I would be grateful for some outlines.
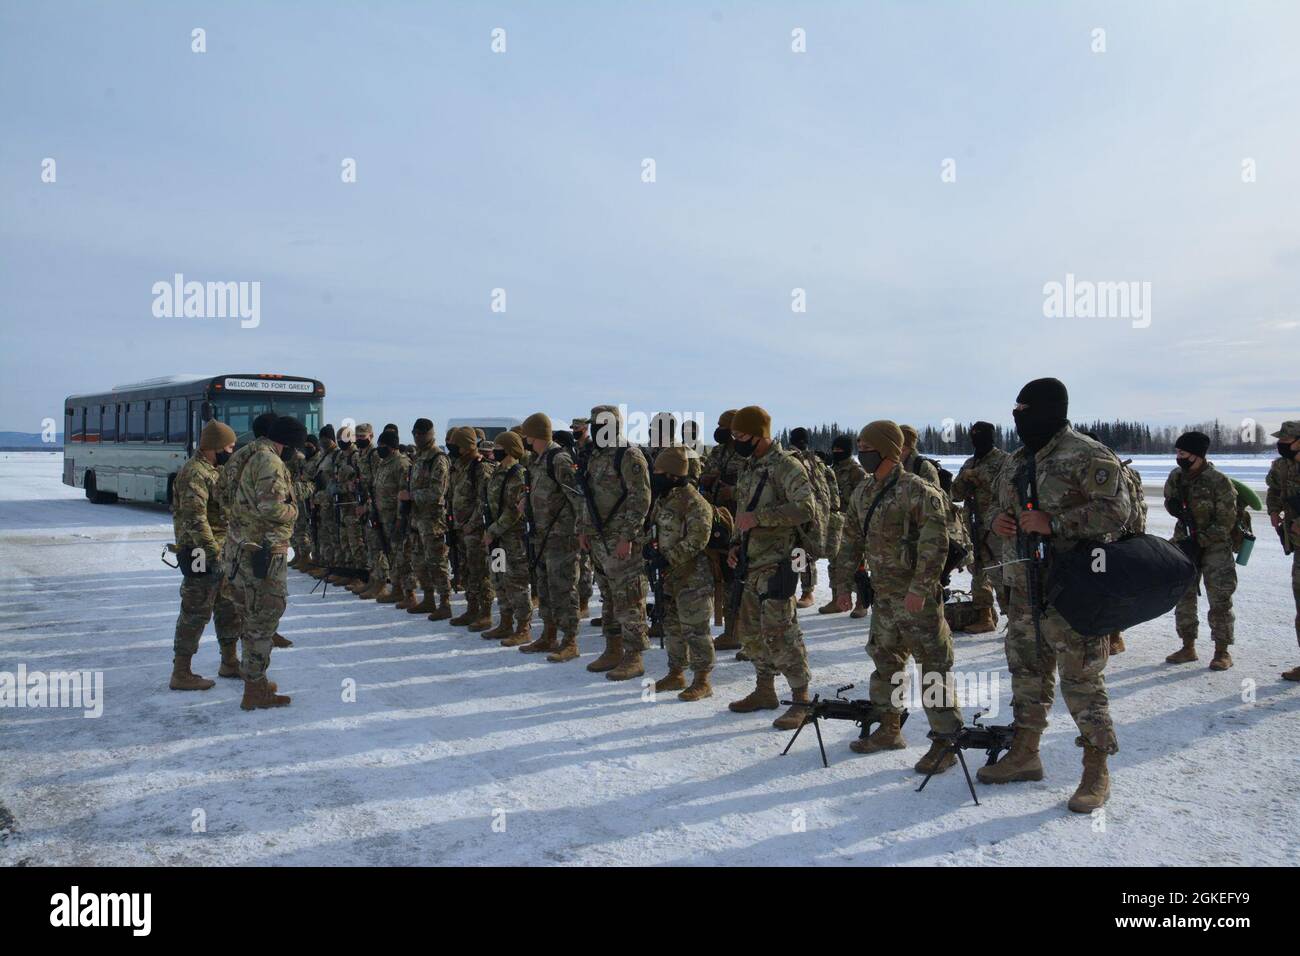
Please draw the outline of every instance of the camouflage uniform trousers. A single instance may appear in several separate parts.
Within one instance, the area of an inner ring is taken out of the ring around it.
[[[380,514],[389,548],[388,560],[391,580],[394,586],[408,591],[414,584],[410,549],[413,536],[408,529],[403,531],[399,512],[395,509],[390,511],[381,511]]]
[[[904,605],[906,592],[894,593],[877,593],[873,601],[869,639],[866,649],[876,668],[870,678],[870,700],[879,707],[899,712],[893,697],[906,678],[908,657],[915,657],[922,679],[921,698],[930,727],[937,732],[952,732],[961,728],[963,719],[949,679],[954,660],[952,635],[936,596],[928,596],[920,612],[913,614]],[[931,695],[937,691],[931,681],[942,681],[943,701],[931,706]]]
[[[970,564],[971,578],[971,591],[974,609],[993,608],[995,601],[995,571],[986,570],[987,566],[998,563],[996,559],[990,556],[986,545],[981,545],[972,557]]]
[[[538,556],[538,562],[535,575],[541,619],[547,623],[553,623],[562,635],[577,633],[579,609],[579,552],[576,534],[560,535],[551,532],[547,537]]]
[[[245,680],[263,680],[270,665],[274,636],[287,604],[286,556],[282,554],[273,555],[265,578],[258,579],[253,573],[251,553],[245,552],[238,557],[233,589],[243,598],[243,643],[241,669]]]
[[[594,576],[590,555],[586,552],[579,552],[578,561],[578,597],[580,604],[588,604],[593,596]]]
[[[305,556],[310,552],[310,533],[308,523],[308,510],[304,506],[299,512],[291,539],[291,545],[297,558]]]
[[[489,558],[492,582],[502,614],[511,613],[516,627],[531,621],[532,611],[529,564],[522,534],[517,531],[502,536],[496,543],[497,547],[489,552]]]
[[[487,550],[483,544],[480,529],[469,531],[463,531],[457,537],[457,544],[460,551],[462,581],[468,603],[472,606],[476,604],[484,610],[490,610],[495,596],[489,571]]]
[[[319,505],[319,524],[320,554],[316,556],[319,564],[328,567],[341,565],[340,540],[340,529],[335,508],[332,502],[328,501]]]
[[[214,620],[218,645],[223,648],[234,644],[240,637],[242,609],[235,601],[235,594],[219,569],[214,569],[209,574],[183,578],[180,588],[181,608],[175,627],[174,652],[175,656],[192,656],[197,652],[202,634],[209,620]]]
[[[451,588],[448,552],[444,530],[436,529],[433,522],[414,518],[412,527],[416,537],[412,552],[412,561],[418,578],[424,588],[431,590],[443,600],[450,599]]]
[[[837,564],[835,557],[838,553],[842,537],[843,523],[844,518],[842,513],[836,512],[831,515],[827,531],[827,551],[828,559],[827,563],[828,579],[832,583],[836,580]]]
[[[697,568],[688,579],[679,584],[666,580],[663,588],[665,601],[664,618],[668,662],[671,668],[707,673],[714,667],[715,657],[710,629],[713,613],[713,584],[711,568],[706,563],[702,569]]]
[[[367,564],[372,576],[378,575],[378,580],[383,581],[389,578],[390,562],[384,546],[385,537],[381,537],[381,524],[375,522],[373,513],[368,509],[367,514],[361,518]],[[387,528],[382,530],[387,536]],[[387,538],[390,543],[392,538]]]
[[[594,573],[599,583],[602,597],[602,634],[607,638],[621,636],[624,652],[644,652],[648,647],[646,604],[648,585],[645,573],[640,541],[632,541],[629,557],[620,559],[614,554],[615,542],[607,544],[600,536],[591,536],[590,541]]]
[[[1234,626],[1233,597],[1237,584],[1235,557],[1227,546],[1204,549],[1201,554],[1197,575],[1175,606],[1175,619],[1178,636],[1185,641],[1195,641],[1198,634],[1198,594],[1203,580],[1209,607],[1208,616],[1211,638],[1216,643],[1232,644],[1234,640]]]
[[[355,515],[352,505],[347,505],[343,512],[341,531],[341,563],[354,568],[367,568],[369,563],[361,519]]]
[[[745,654],[749,657],[760,676],[784,675],[792,688],[808,686],[811,679],[804,642],[798,622],[795,595],[785,600],[759,598],[767,588],[768,579],[776,572],[776,563],[761,567],[750,567],[745,581],[735,626]]]
[[[1118,752],[1118,744],[1110,714],[1103,673],[1110,654],[1109,636],[1086,637],[1071,629],[1057,613],[1049,609],[1041,615],[1042,653],[1038,650],[1027,593],[1023,588],[1012,585],[1005,653],[1012,681],[1012,704],[1015,726],[1042,733],[1046,728],[1054,697],[1056,672],[1059,668],[1062,694],[1084,740],[1110,755]]]

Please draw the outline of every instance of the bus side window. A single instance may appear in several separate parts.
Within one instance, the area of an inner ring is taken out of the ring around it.
[[[114,442],[118,440],[117,427],[117,408],[115,404],[101,406],[101,442]]]
[[[188,440],[188,403],[186,399],[170,399],[168,403],[167,432],[166,441],[171,444],[186,444]]]
[[[165,420],[166,404],[165,400],[158,399],[147,402],[147,419],[146,440],[150,442],[160,442],[164,440],[166,429]]]
[[[85,435],[84,441],[98,443],[100,440],[100,406],[89,406],[86,411]]]
[[[143,441],[145,432],[145,403],[138,401],[126,404],[124,432],[126,441]]]

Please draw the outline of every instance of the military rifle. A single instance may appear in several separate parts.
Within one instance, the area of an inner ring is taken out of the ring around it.
[[[733,613],[738,613],[741,603],[749,569],[749,558],[748,553],[751,531],[742,532],[737,562],[733,575],[728,602]],[[764,470],[745,510],[751,513],[757,505],[767,480],[769,472]],[[739,520],[739,514],[735,518]]]
[[[658,524],[652,524],[653,532],[653,539],[645,545],[643,552],[649,584],[654,600],[649,609],[649,619],[652,630],[656,624],[660,628],[659,636],[661,649],[665,646],[664,625],[666,606],[664,592],[664,570],[667,563],[658,549]]]
[[[955,754],[960,763],[973,800],[977,806],[979,802],[963,753],[965,749],[984,750],[987,758],[985,766],[994,764],[1002,752],[1010,749],[1015,729],[1013,725],[982,725],[978,722],[984,713],[977,713],[973,719],[973,724],[952,732],[940,732],[932,730],[927,735],[930,740],[946,744],[939,757],[940,761],[949,754]],[[917,788],[917,792],[922,792],[936,771],[931,771]]]
[[[1037,533],[1026,533],[1022,531],[1017,517],[1016,532],[1017,557],[1027,562],[1026,569],[1028,600],[1034,628],[1037,654],[1042,657],[1044,643],[1041,624],[1042,606],[1042,567],[1046,559],[1046,546]],[[1027,511],[1038,511],[1038,502],[1035,453],[1026,447],[1026,461],[1014,475],[1014,482],[1020,506]]]
[[[855,685],[851,683],[836,689],[835,698],[825,699],[816,694],[810,702],[782,701],[783,705],[805,709],[803,720],[780,755],[786,755],[805,726],[810,722],[814,726],[824,768],[829,766],[819,723],[823,719],[850,720],[861,727],[860,738],[868,737],[873,727],[892,711],[879,707],[869,700],[850,700],[842,696],[845,691],[853,689]],[[900,726],[906,723],[908,712],[904,709],[900,715]]]
[[[1292,523],[1300,520],[1300,492],[1284,500],[1283,517],[1276,529],[1278,535],[1282,545],[1284,555],[1292,555],[1296,542],[1292,539],[1289,528]]]

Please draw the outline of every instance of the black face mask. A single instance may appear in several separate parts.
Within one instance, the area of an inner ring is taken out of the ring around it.
[[[280,452],[280,457],[283,462],[287,463],[293,460],[295,453],[295,449],[291,446],[285,445]]]
[[[339,448],[346,452],[352,448],[354,442],[339,442],[338,445]]]
[[[370,439],[357,439],[355,443],[359,449],[365,449],[369,448],[370,444]]]
[[[394,450],[391,446],[377,446],[377,453],[381,459],[386,459],[391,456]]]
[[[455,459],[459,458],[460,454],[460,449],[458,445],[453,444],[448,447],[447,452],[450,458]]]
[[[653,494],[657,497],[665,495],[673,489],[676,485],[674,477],[666,474],[658,473],[651,473],[651,486]]]
[[[972,432],[971,436],[974,452],[974,456],[977,460],[985,456],[993,447],[993,435],[989,432]]]
[[[309,460],[317,455],[318,449],[314,446],[307,446],[304,450],[304,454],[307,460]]]
[[[232,453],[223,450],[216,453],[215,460],[216,465],[223,466],[232,457]]]
[[[737,456],[747,459],[753,456],[757,446],[757,441],[753,439],[743,442],[735,438],[732,443]]]
[[[1177,458],[1176,461],[1177,466],[1184,472],[1186,472],[1190,470],[1193,464],[1190,458]]]
[[[500,448],[493,449],[493,460],[499,463],[503,462],[508,456],[508,452]]]
[[[1297,452],[1291,448],[1291,440],[1282,440],[1277,443],[1277,449],[1280,456],[1287,459],[1293,460],[1296,458]]]
[[[715,443],[720,444],[725,444],[731,440],[731,434],[729,429],[721,427],[719,427],[714,431],[713,435]]]
[[[850,454],[847,449],[833,449],[831,453],[832,461],[837,464],[847,460]]]
[[[1025,408],[1013,411],[1017,433],[1028,450],[1036,452],[1046,445],[1067,424],[1068,397],[1064,385],[1057,380],[1048,378],[1036,380],[1027,384],[1020,392],[1016,400],[1018,404],[1025,404]]]
[[[875,471],[879,468],[883,461],[882,455],[877,451],[859,451],[857,456],[859,462],[868,474],[874,475]]]

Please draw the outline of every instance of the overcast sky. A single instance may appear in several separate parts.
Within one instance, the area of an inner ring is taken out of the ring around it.
[[[833,420],[1004,420],[1023,381],[1054,374],[1070,386],[1074,418],[1120,417],[1162,422],[1300,417],[1300,3],[1276,3],[572,2],[530,3],[46,3],[0,6],[0,429],[38,431],[42,417],[59,418],[63,395],[175,372],[289,372],[325,381],[328,417],[408,424],[417,416],[576,414],[603,402],[704,413],[755,402],[769,408],[778,427]],[[244,329],[236,318],[155,318],[152,285],[178,273],[188,280],[261,282],[260,326]],[[1151,283],[1150,319],[1044,317],[1044,283],[1078,280]],[[207,53],[191,52],[193,28],[205,29]],[[506,312],[492,312],[492,289],[506,290]],[[792,312],[792,289],[805,289],[806,312]],[[356,183],[340,181],[344,160],[356,160]],[[491,51],[493,29],[505,29],[506,52]],[[55,159],[57,181],[41,182],[44,159]],[[806,31],[806,53],[792,52],[794,29]],[[643,182],[644,159],[655,160],[655,182]]]

